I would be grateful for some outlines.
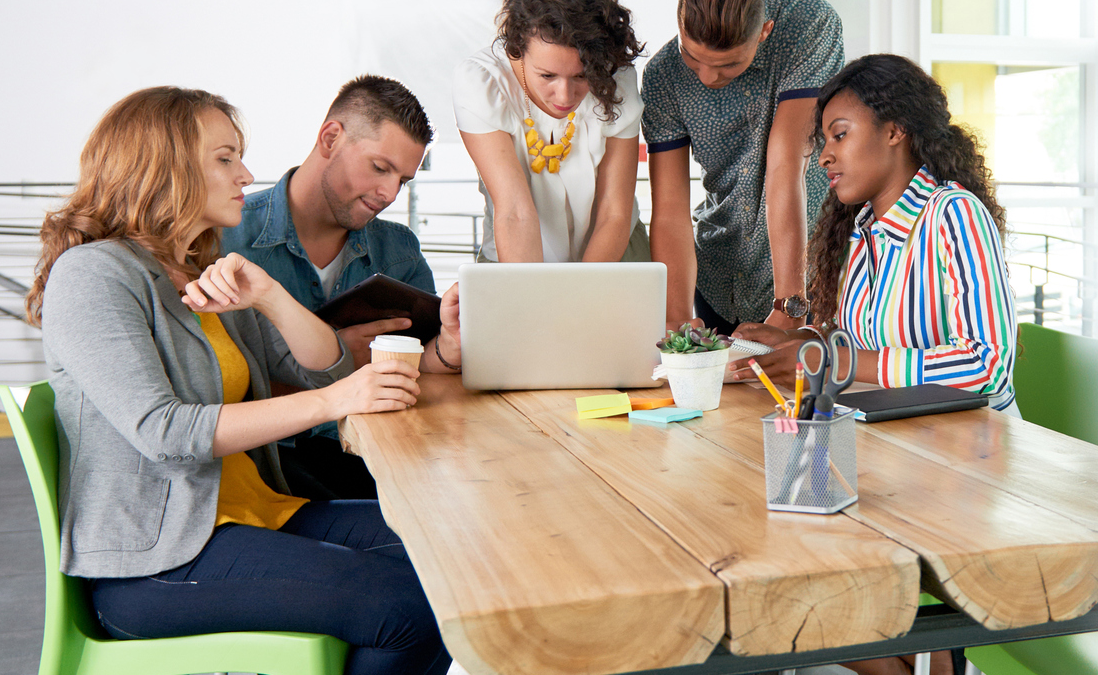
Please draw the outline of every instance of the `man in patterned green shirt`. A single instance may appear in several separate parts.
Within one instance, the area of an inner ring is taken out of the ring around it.
[[[642,98],[645,106],[641,124],[648,147],[653,209],[651,233],[652,258],[668,266],[667,322],[674,327],[695,316],[729,334],[741,321],[765,322],[785,329],[803,325],[805,313],[805,246],[809,222],[813,224],[827,188],[826,174],[817,166],[810,140],[817,90],[843,66],[842,28],[839,17],[825,0],[678,0],[679,35],[652,57],[643,74]],[[689,149],[702,167],[706,200],[694,210],[698,235],[695,242],[689,203]]]

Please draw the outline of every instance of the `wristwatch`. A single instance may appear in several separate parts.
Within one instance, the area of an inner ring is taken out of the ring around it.
[[[800,318],[805,317],[808,313],[810,305],[809,301],[798,295],[792,295],[785,298],[775,298],[772,309],[780,311],[792,318]]]

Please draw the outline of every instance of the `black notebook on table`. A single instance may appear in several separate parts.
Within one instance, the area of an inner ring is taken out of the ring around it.
[[[413,321],[410,328],[391,334],[417,337],[423,344],[439,334],[441,323],[439,312],[441,299],[437,296],[382,274],[375,274],[324,304],[316,313],[319,318],[338,329],[353,325],[391,318],[409,318]]]
[[[855,419],[866,422],[875,422],[978,408],[988,405],[988,395],[936,384],[925,384],[906,387],[873,390],[844,394],[837,397],[836,402],[845,406],[856,408]]]

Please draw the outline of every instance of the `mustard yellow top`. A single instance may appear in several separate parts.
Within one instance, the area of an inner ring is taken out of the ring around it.
[[[276,493],[262,481],[255,464],[245,452],[238,452],[222,458],[222,470],[215,524],[220,525],[231,522],[278,530],[308,500]],[[226,332],[217,314],[205,313],[198,315],[202,328],[215,352],[222,374],[224,404],[243,402],[250,385],[250,373],[244,356]]]

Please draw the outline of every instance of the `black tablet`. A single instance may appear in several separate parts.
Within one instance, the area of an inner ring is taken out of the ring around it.
[[[839,395],[836,399],[837,403],[859,410],[855,414],[855,420],[866,422],[875,422],[971,409],[988,405],[988,395],[931,383],[904,387],[864,391]]]
[[[392,334],[416,337],[424,343],[439,334],[441,323],[439,315],[441,299],[437,296],[382,274],[375,274],[334,298],[317,310],[317,316],[337,329],[389,318],[411,318],[412,327]]]

